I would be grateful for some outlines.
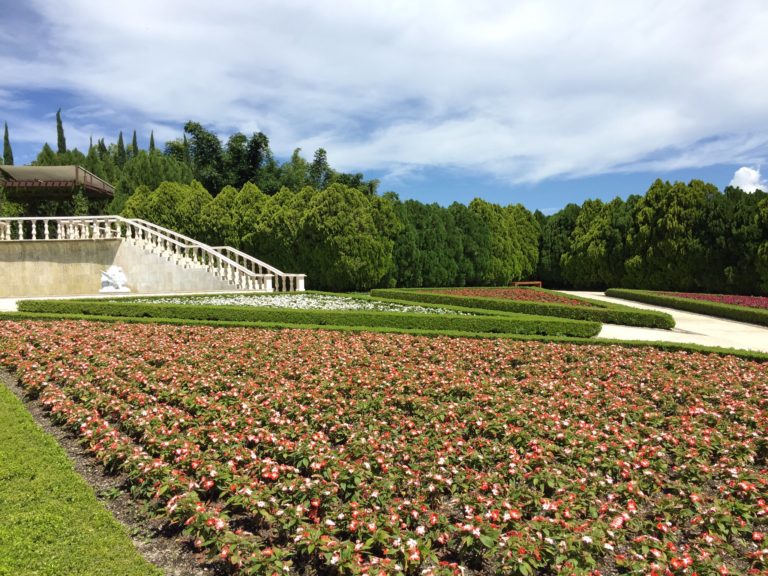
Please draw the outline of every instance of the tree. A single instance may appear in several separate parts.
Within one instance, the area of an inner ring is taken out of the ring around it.
[[[122,130],[119,133],[117,144],[115,160],[116,165],[121,168],[124,166],[127,160],[127,154],[124,143]]]
[[[13,154],[9,138],[8,126],[6,122],[4,126],[3,151],[3,163],[10,166],[14,164]]]
[[[151,131],[149,143],[149,150],[150,154],[156,151],[154,136],[154,135],[153,131]]]
[[[143,185],[137,188],[135,193],[127,200],[123,215],[130,218],[141,218],[194,238],[202,237],[205,233],[202,218],[205,206],[212,201],[211,195],[203,188],[199,182],[194,181],[189,185],[173,182],[163,182],[154,191]]]
[[[251,179],[256,171],[252,169],[249,159],[249,145],[247,137],[240,132],[231,135],[227,143],[224,157],[225,165],[225,174],[228,185],[233,186],[238,189]]]
[[[759,201],[757,208],[757,212],[755,215],[755,222],[760,231],[762,239],[757,248],[756,257],[756,264],[755,268],[760,280],[760,288],[764,293],[768,293],[768,196],[764,196]]]
[[[66,140],[65,138],[62,119],[61,114],[61,108],[59,108],[56,114],[57,138],[57,151],[59,154],[63,154],[67,152]]]
[[[51,166],[58,165],[58,160],[53,150],[49,144],[45,143],[33,164],[40,166]]]
[[[410,211],[394,192],[389,192],[384,195],[390,197],[395,216],[401,224],[399,232],[395,236],[392,250],[393,258],[395,285],[401,287],[418,287],[423,285],[423,278],[421,272],[421,255],[417,243],[417,230],[410,217]]]
[[[575,227],[578,216],[581,209],[579,205],[571,203],[558,212],[545,218],[541,236],[540,249],[540,256],[537,273],[538,278],[542,281],[545,286],[560,287],[569,286],[563,274],[561,263],[562,255],[569,250],[571,234]]]
[[[469,204],[469,209],[477,215],[488,230],[490,235],[490,256],[487,268],[481,278],[482,284],[493,285],[505,285],[514,279],[518,279],[532,271],[531,265],[535,266],[535,259],[521,237],[523,233],[519,226],[528,227],[526,220],[534,222],[532,214],[528,213],[528,217],[516,207],[503,208],[498,205],[476,198]],[[532,240],[538,244],[538,234],[532,232],[535,228],[531,227]]]
[[[182,139],[177,139],[166,142],[165,149],[165,154],[172,157],[179,162],[181,162],[190,165],[190,155],[189,146],[185,133]]]
[[[132,158],[137,156],[139,151],[137,140],[137,134],[135,128],[133,131],[132,140],[129,152],[129,157]]]
[[[327,153],[323,148],[319,148],[315,153],[313,161],[309,168],[309,184],[317,190],[322,190],[330,184],[331,180],[331,172],[327,158]]]
[[[564,276],[570,284],[579,288],[604,288],[620,286],[623,280],[624,262],[627,256],[626,247],[626,237],[630,223],[625,204],[619,197],[606,204],[599,200],[585,201],[577,218],[575,227],[571,235],[569,249],[560,257]]]
[[[301,262],[314,288],[342,291],[367,290],[377,285],[388,271],[388,261],[391,257],[391,246],[378,233],[370,204],[364,194],[356,189],[338,184],[334,184],[323,190],[316,191],[310,199],[301,221],[298,248]]]
[[[309,165],[305,159],[301,156],[301,148],[296,148],[293,152],[290,160],[282,165],[280,169],[280,177],[282,186],[294,191],[298,191],[309,183]]]
[[[695,181],[688,185],[680,182],[673,184],[656,180],[643,198],[639,200],[632,228],[628,236],[630,255],[625,265],[627,282],[632,286],[654,289],[681,290],[695,290],[704,288],[700,273],[706,263],[702,232],[705,227],[706,208],[705,193],[701,186]]]
[[[221,143],[217,136],[196,122],[190,121],[184,125],[185,134],[189,134],[189,152],[193,173],[196,179],[214,196],[222,189],[225,180],[223,173],[224,163]]]
[[[457,264],[458,268],[455,284],[460,286],[465,285],[478,285],[482,283],[482,278],[486,275],[489,264],[490,254],[490,232],[484,225],[480,216],[463,204],[455,202],[448,207],[455,223],[458,235],[460,235],[462,251],[459,255]]]

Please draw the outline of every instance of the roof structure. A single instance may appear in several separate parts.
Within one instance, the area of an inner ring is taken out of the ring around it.
[[[65,166],[16,166],[0,165],[0,187],[5,188],[8,198],[17,201],[25,201],[33,198],[37,200],[59,200],[69,198],[81,189],[88,198],[111,198],[114,194],[114,187],[83,168],[75,165]]]

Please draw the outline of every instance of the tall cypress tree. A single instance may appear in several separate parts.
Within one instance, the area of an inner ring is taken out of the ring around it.
[[[57,152],[60,154],[65,154],[67,150],[66,143],[63,126],[61,115],[61,108],[59,108],[56,114],[57,130]]]
[[[13,155],[11,146],[9,138],[9,133],[7,124],[6,122],[4,128],[3,151],[3,163],[6,165],[13,165],[14,163]]]
[[[155,144],[153,131],[151,131],[151,133],[149,143],[149,152],[151,153],[155,151]]]
[[[136,131],[134,128],[133,132],[131,145],[130,156],[135,158],[138,154],[139,148],[138,150],[137,137]]]
[[[122,131],[120,131],[117,144],[116,159],[115,160],[117,165],[122,167],[125,163],[127,159],[126,149],[125,148]]]

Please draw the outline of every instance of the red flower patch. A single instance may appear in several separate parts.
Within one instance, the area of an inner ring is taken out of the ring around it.
[[[733,357],[640,348],[301,330],[269,330],[64,322],[0,322],[0,364],[17,371],[22,387],[46,406],[54,420],[74,431],[106,466],[126,471],[134,493],[200,547],[242,573],[415,574],[667,574],[762,573],[768,560],[762,536],[768,523],[766,446],[768,382],[765,365]]]
[[[591,303],[582,300],[571,298],[566,295],[555,292],[532,288],[498,287],[490,288],[462,288],[428,289],[428,292],[438,293],[457,296],[517,300],[522,301],[546,303],[573,306],[593,307]]]
[[[680,298],[699,300],[717,303],[763,309],[768,309],[768,297],[731,295],[711,294],[689,293],[667,292],[661,292],[665,295]]]

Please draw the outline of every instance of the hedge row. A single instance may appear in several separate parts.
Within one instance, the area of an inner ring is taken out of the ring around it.
[[[523,301],[520,300],[474,297],[434,293],[422,290],[392,289],[376,289],[371,291],[371,297],[382,299],[396,299],[401,301],[420,302],[476,308],[514,313],[556,317],[630,326],[670,329],[674,327],[674,320],[669,314],[658,312],[641,310],[589,300],[581,299],[592,303],[592,307]]]
[[[768,354],[756,351],[708,346],[676,342],[633,340],[599,339],[580,337],[549,335],[469,333],[465,332],[371,327],[302,325],[281,323],[185,320],[169,318],[138,318],[68,314],[21,312],[0,312],[0,321],[20,321],[27,320],[55,322],[65,320],[93,321],[111,323],[115,322],[145,324],[198,325],[222,327],[236,327],[278,329],[323,329],[354,332],[400,333],[427,336],[443,336],[469,338],[501,338],[513,340],[590,345],[616,345],[630,347],[649,347],[660,350],[697,352],[706,354],[729,355],[768,363]]]
[[[248,322],[261,322],[289,325],[372,327],[499,334],[531,334],[588,337],[595,336],[601,329],[600,323],[527,316],[468,316],[360,311],[332,311],[226,306],[208,306],[173,304],[154,304],[123,302],[109,302],[84,300],[52,301],[37,300],[18,302],[19,312],[28,312],[123,317],[183,319],[188,320]]]
[[[610,289],[605,292],[608,296],[662,306],[744,322],[768,326],[768,311],[754,308],[671,296],[649,291],[624,289]]]

